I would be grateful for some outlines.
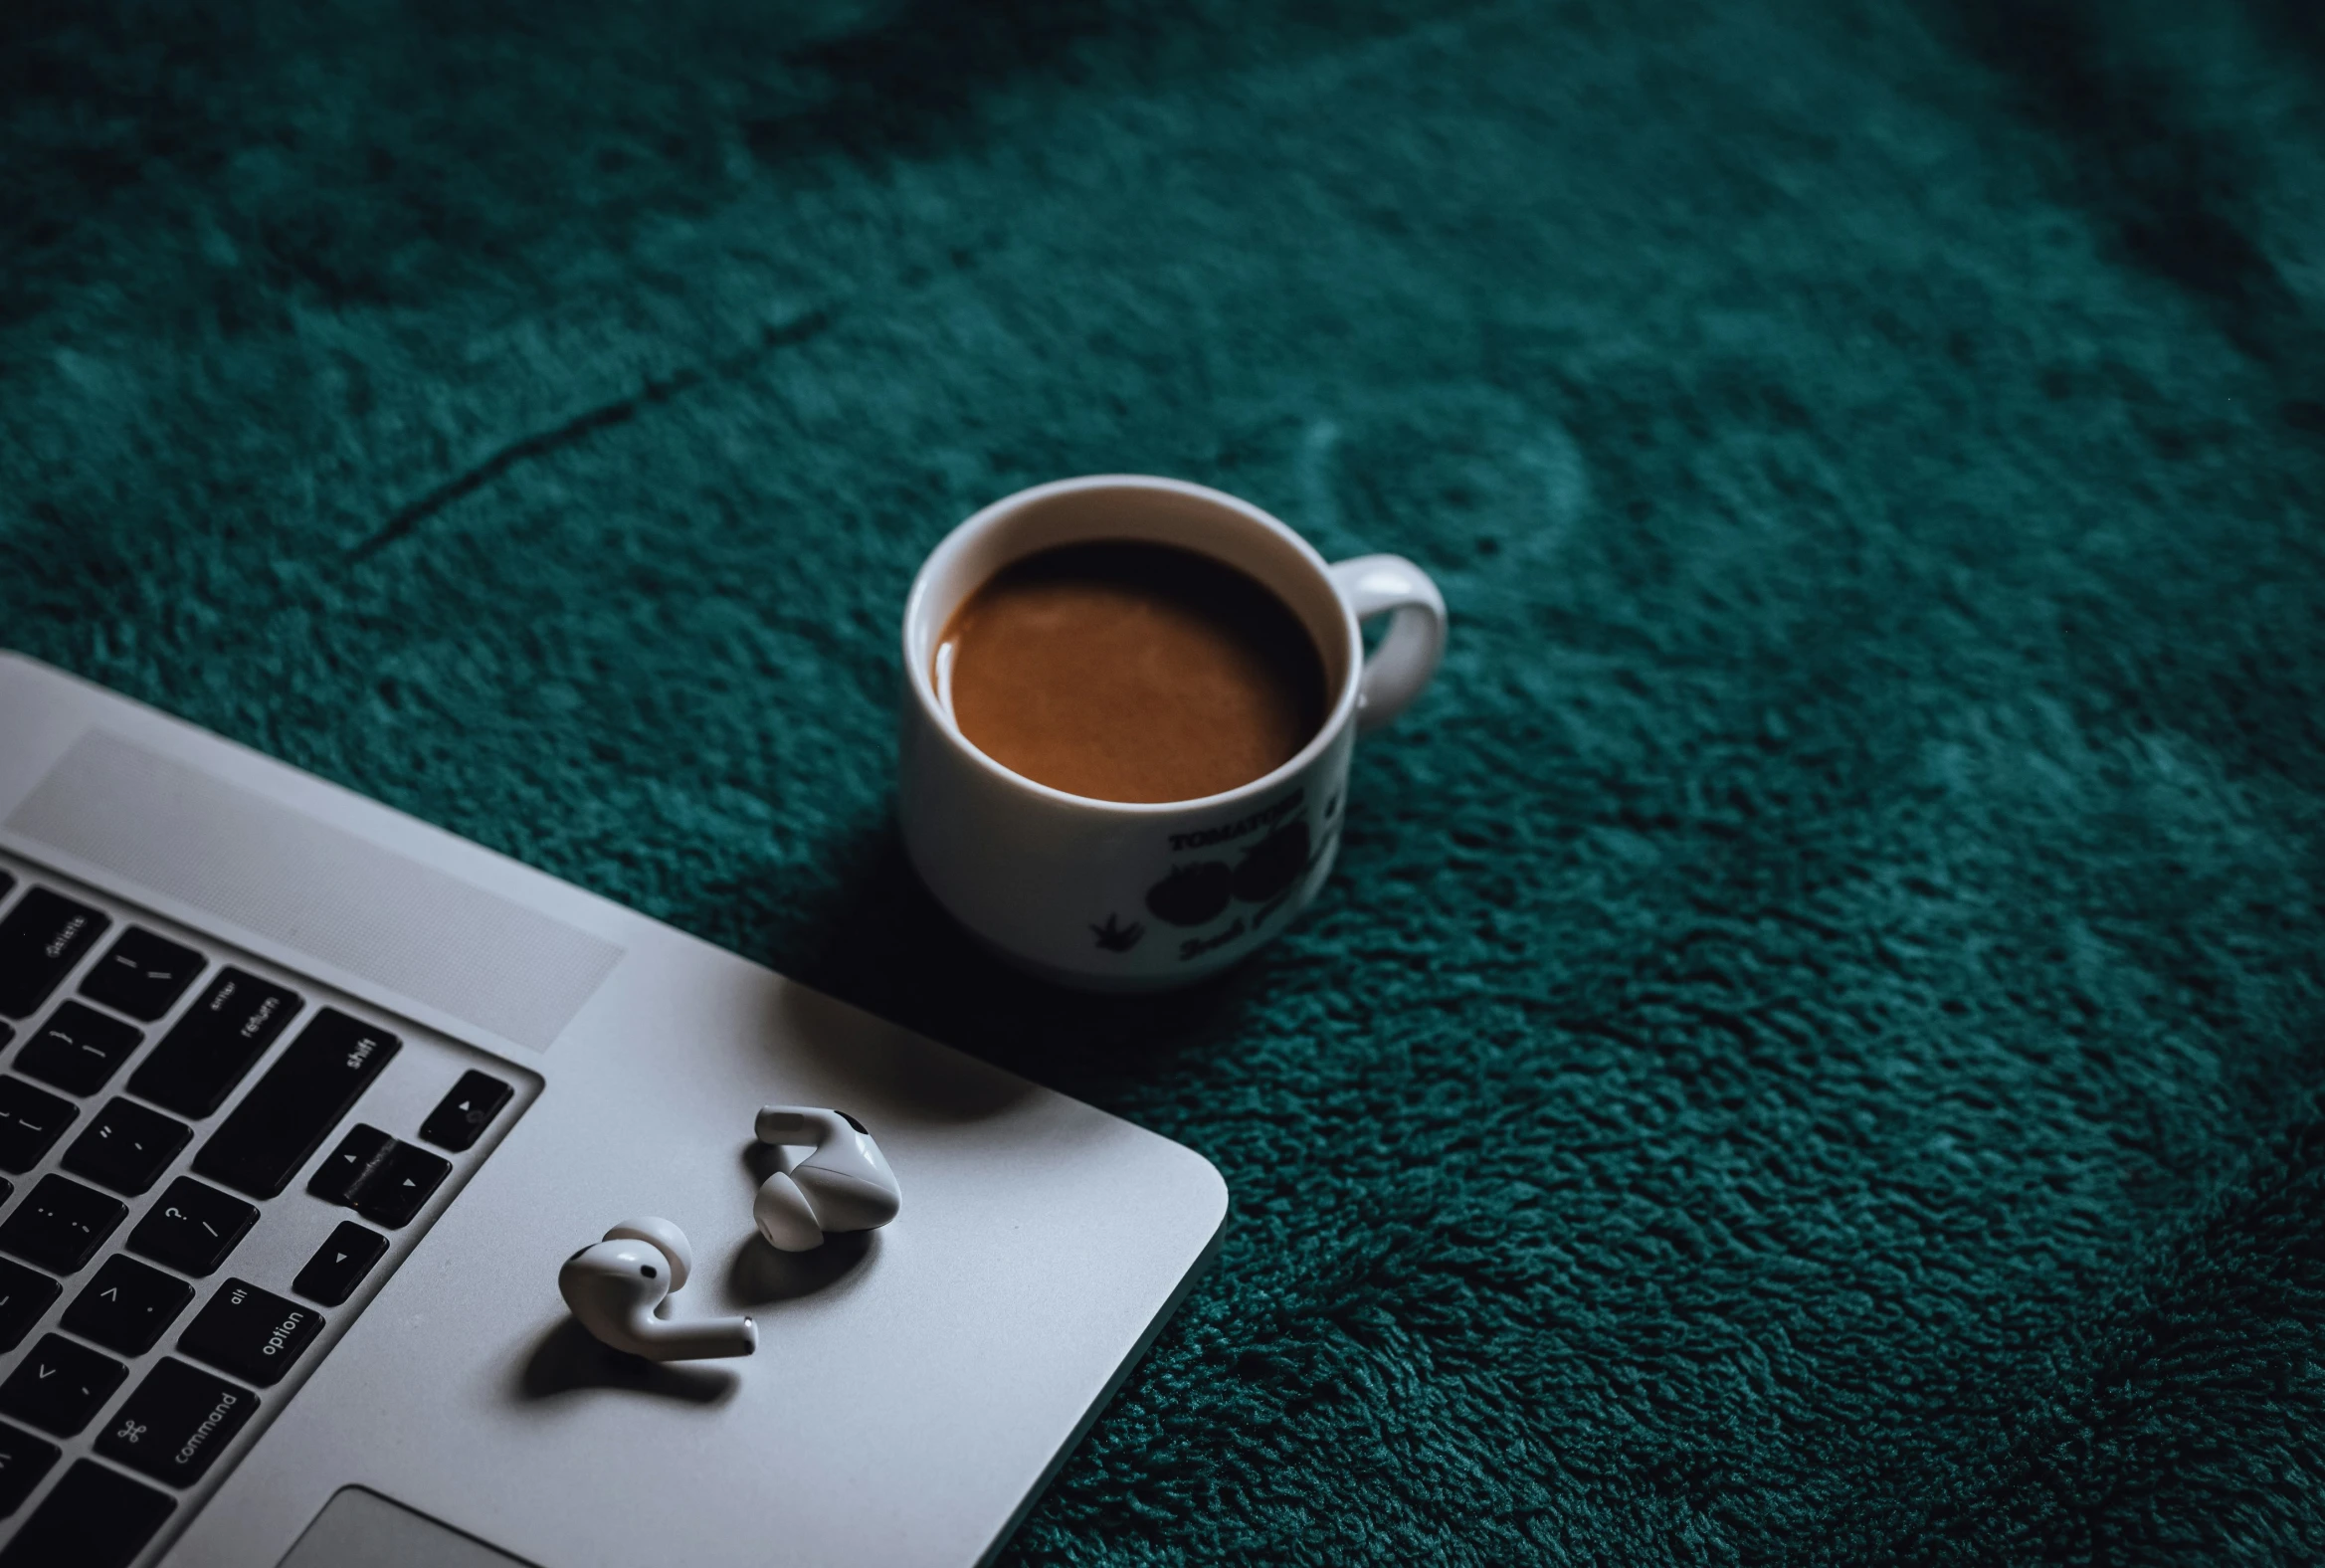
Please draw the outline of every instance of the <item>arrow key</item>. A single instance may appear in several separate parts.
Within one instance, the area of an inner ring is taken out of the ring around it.
[[[449,1162],[413,1145],[399,1143],[373,1171],[355,1195],[354,1206],[359,1214],[379,1225],[393,1229],[410,1222],[452,1169]]]
[[[117,1255],[107,1260],[63,1315],[59,1326],[122,1355],[135,1356],[147,1351],[190,1301],[195,1289],[184,1281],[127,1257]]]
[[[60,1437],[72,1437],[81,1431],[124,1379],[127,1370],[119,1363],[51,1332],[40,1340],[5,1383],[0,1383],[0,1410]]]
[[[390,1133],[360,1122],[349,1129],[332,1152],[318,1165],[305,1190],[329,1203],[353,1208],[357,1193],[392,1152],[397,1141]]]
[[[421,1139],[453,1152],[463,1152],[473,1147],[482,1133],[514,1092],[509,1084],[481,1072],[471,1071],[466,1073],[420,1127]]]
[[[343,1304],[388,1249],[388,1239],[351,1222],[342,1222],[301,1271],[291,1286],[297,1294],[329,1307]]]

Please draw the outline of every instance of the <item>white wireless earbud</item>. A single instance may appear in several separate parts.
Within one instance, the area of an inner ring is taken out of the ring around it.
[[[754,1131],[760,1141],[779,1146],[778,1169],[762,1182],[752,1210],[759,1233],[771,1246],[786,1252],[803,1252],[819,1246],[827,1234],[871,1230],[887,1224],[900,1210],[900,1190],[888,1162],[865,1127],[847,1114],[826,1108],[776,1105],[759,1110]],[[801,1145],[812,1149],[803,1159],[792,1152]]]
[[[602,1241],[573,1254],[559,1270],[558,1289],[574,1316],[599,1340],[616,1349],[659,1362],[750,1355],[756,1349],[758,1333],[750,1316],[676,1322],[663,1316],[670,1295],[683,1286],[691,1271],[691,1249],[682,1231],[667,1219],[644,1218],[613,1227]]]

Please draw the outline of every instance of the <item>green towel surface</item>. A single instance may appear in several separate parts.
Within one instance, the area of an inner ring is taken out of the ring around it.
[[[1010,1563],[2315,1563],[2325,1556],[2325,12],[2301,0],[1453,4],[1302,1],[134,5],[75,0],[0,16],[0,641],[335,780],[1190,1144],[1220,1166],[1236,1203],[1222,1258],[1018,1532]],[[1335,879],[1285,938],[1225,980],[1154,1003],[1057,993],[987,960],[914,882],[890,814],[898,612],[917,561],[961,516],[1024,484],[1107,470],[1178,475],[1253,498],[1335,556],[1395,550],[1435,573],[1453,616],[1450,655],[1427,697],[1359,751]]]

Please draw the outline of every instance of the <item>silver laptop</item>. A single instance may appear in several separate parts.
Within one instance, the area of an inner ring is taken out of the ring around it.
[[[992,1555],[1215,1253],[1229,1201],[1216,1169],[1184,1147],[848,1007],[710,945],[30,660],[0,655],[0,1564],[324,1565],[970,1564]],[[761,1347],[743,1361],[651,1365],[607,1352],[567,1317],[554,1284],[560,1262],[619,1222],[646,1214],[677,1221],[697,1255],[675,1315],[753,1314]],[[800,1255],[776,1254],[753,1235],[754,1108],[771,1101],[834,1105],[871,1126],[897,1172],[905,1207],[892,1226]]]

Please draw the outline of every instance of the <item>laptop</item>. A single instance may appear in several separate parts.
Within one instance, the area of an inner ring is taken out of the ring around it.
[[[1217,1170],[1187,1148],[864,1013],[658,922],[31,660],[0,655],[0,1568],[40,1565],[522,1565],[971,1564],[991,1557],[1216,1253],[1229,1202]],[[677,1222],[696,1255],[673,1316],[753,1315],[761,1344],[746,1360],[652,1364],[607,1351],[568,1317],[555,1285],[560,1262],[617,1223],[650,1214]],[[871,1127],[898,1175],[904,1208],[889,1227],[787,1256],[755,1238],[753,1111],[769,1101],[835,1106]]]

